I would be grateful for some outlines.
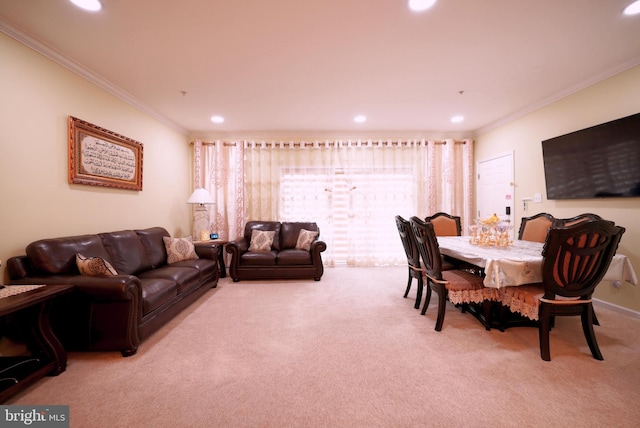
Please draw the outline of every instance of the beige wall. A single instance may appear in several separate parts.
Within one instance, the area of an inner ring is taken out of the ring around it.
[[[593,212],[626,228],[618,252],[629,256],[636,271],[640,275],[640,198],[573,200],[546,200],[546,194],[541,144],[543,140],[640,112],[640,67],[635,67],[504,125],[476,137],[476,160],[480,161],[513,150],[515,175],[515,220],[518,227],[521,217],[547,211],[557,217],[566,218],[585,212]],[[616,305],[640,312],[640,287],[625,282],[619,289],[608,283],[601,284],[596,290],[595,297]],[[522,197],[531,197],[535,193],[542,193],[542,203],[530,203],[526,213],[521,203]]]
[[[190,193],[191,174],[189,148],[186,136],[157,121],[27,47],[0,33],[0,148],[0,196],[0,258],[3,262],[1,281],[5,282],[4,263],[10,256],[24,254],[24,248],[31,241],[42,238],[157,226],[164,226],[174,237],[189,234],[191,223],[191,207],[185,202]],[[71,115],[143,143],[143,189],[141,192],[68,184],[67,119]]]

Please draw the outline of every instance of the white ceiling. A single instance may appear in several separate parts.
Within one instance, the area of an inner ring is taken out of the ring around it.
[[[0,0],[0,30],[25,42],[181,131],[208,133],[337,131],[344,132],[392,131],[471,132],[489,128],[640,63],[640,15],[625,17],[620,13],[631,0],[439,0],[431,10],[418,14],[408,11],[405,0],[179,0],[104,0],[101,13],[84,12],[65,0]],[[227,119],[222,125],[213,124],[209,118],[216,113]],[[353,123],[356,113],[368,116],[365,124]],[[449,118],[459,113],[467,120],[453,125]]]

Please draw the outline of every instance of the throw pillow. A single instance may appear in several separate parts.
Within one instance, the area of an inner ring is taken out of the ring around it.
[[[89,276],[109,276],[118,275],[117,271],[113,268],[109,262],[100,257],[86,257],[79,253],[76,256],[76,264],[81,274]]]
[[[248,251],[270,251],[275,235],[275,231],[271,231],[253,230],[251,235],[250,244]]]
[[[309,251],[311,244],[318,235],[320,233],[317,231],[312,231],[304,229],[301,229],[299,234],[295,248],[304,250]]]
[[[163,239],[167,253],[167,263],[169,264],[185,260],[197,259],[199,258],[195,251],[195,249],[191,235],[183,238],[179,238],[163,237]]]

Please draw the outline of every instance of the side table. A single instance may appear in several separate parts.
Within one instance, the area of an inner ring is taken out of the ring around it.
[[[192,241],[196,244],[209,244],[213,246],[218,246],[218,261],[220,274],[219,277],[224,279],[226,276],[226,268],[224,258],[224,247],[229,241],[217,239],[215,240],[206,240]]]
[[[26,335],[27,345],[32,355],[8,356],[0,356],[0,403],[4,402],[11,396],[46,375],[57,375],[66,370],[67,356],[62,345],[53,332],[51,326],[49,316],[52,300],[56,297],[70,292],[74,289],[74,285],[56,285],[54,286],[45,286],[5,297],[0,298],[0,317],[10,316]],[[9,292],[14,287],[23,287],[19,285],[10,285],[5,287]]]

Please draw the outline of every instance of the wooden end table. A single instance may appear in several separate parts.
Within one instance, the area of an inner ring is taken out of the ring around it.
[[[62,345],[53,332],[50,322],[49,316],[52,300],[58,296],[71,292],[75,286],[69,285],[45,286],[5,297],[0,298],[0,317],[10,316],[25,328],[26,338],[28,347],[32,354],[27,356],[0,356],[0,403],[4,402],[11,396],[46,375],[57,375],[66,370],[67,356]],[[22,287],[18,285],[10,285],[5,288],[11,293],[13,287]]]

